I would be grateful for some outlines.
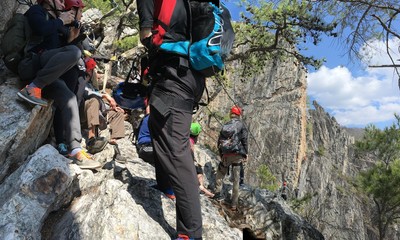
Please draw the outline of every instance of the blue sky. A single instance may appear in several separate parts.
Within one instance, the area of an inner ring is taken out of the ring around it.
[[[319,70],[309,69],[307,78],[308,86],[307,90],[309,98],[316,101],[332,116],[343,126],[363,128],[369,124],[373,124],[379,128],[383,128],[392,124],[395,120],[394,113],[400,113],[400,91],[397,84],[398,78],[393,68],[368,68],[369,65],[375,65],[390,64],[390,60],[386,54],[385,46],[383,42],[371,41],[360,52],[363,57],[362,61],[357,60],[353,62],[350,61],[346,53],[346,49],[340,44],[339,40],[335,40],[325,37],[321,43],[317,46],[309,45],[309,50],[303,53],[326,59],[325,63]],[[235,4],[230,1],[225,4],[231,12],[233,20],[239,19],[239,10]],[[394,59],[400,59],[400,55],[398,51],[399,42],[393,40],[388,43],[393,50]]]

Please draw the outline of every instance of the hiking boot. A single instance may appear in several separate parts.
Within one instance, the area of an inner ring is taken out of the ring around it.
[[[172,188],[169,188],[165,190],[161,190],[165,195],[167,197],[173,200],[177,199],[176,198],[174,192]]]
[[[66,156],[68,155],[68,148],[66,144],[62,143],[60,143],[59,145],[58,143],[57,149],[58,151],[61,155]]]
[[[175,200],[176,198],[173,190],[172,187],[168,188],[165,190],[160,189],[158,185],[156,185],[152,186],[152,187],[164,193],[164,195],[172,200]]]
[[[224,198],[220,192],[216,192],[214,195],[215,196],[211,198],[214,200],[215,200],[219,202],[224,200]]]
[[[67,155],[82,169],[93,169],[100,168],[102,165],[98,162],[95,160],[93,160],[91,156],[82,149],[77,154],[73,155]]]
[[[42,99],[41,94],[41,89],[37,87],[30,87],[28,84],[27,86],[17,93],[18,97],[19,97],[24,100],[33,104],[39,105],[42,106],[47,107],[48,105],[47,101]]]
[[[113,158],[113,160],[119,163],[125,164],[127,161],[127,159],[121,155],[118,145],[114,145],[113,148],[114,146],[114,153],[115,151]]]
[[[86,148],[87,148],[89,153],[91,154],[95,154],[102,151],[106,146],[108,142],[104,137],[91,137],[86,144]]]

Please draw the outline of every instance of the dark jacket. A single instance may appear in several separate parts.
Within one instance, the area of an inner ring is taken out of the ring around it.
[[[245,126],[239,118],[234,117],[228,122],[225,124],[229,124],[233,122],[237,130],[238,136],[238,137],[240,141],[238,148],[239,150],[236,152],[232,152],[232,154],[239,154],[245,157],[247,157],[248,151],[248,132]],[[222,137],[220,133],[218,140],[219,143],[221,138]],[[222,156],[223,155],[220,149],[219,150],[220,156]]]
[[[190,39],[190,33],[187,22],[187,9],[189,9],[188,0],[137,0],[137,6],[139,18],[139,24],[140,28],[152,28],[153,32],[152,38],[150,41],[151,44],[158,46],[163,42],[176,42]],[[143,42],[147,48],[151,49],[152,47]],[[162,15],[159,14],[163,11]]]
[[[31,27],[33,36],[41,37],[41,43],[30,50],[31,51],[37,53],[44,50],[59,48],[63,46],[67,45],[67,43],[69,32],[69,28],[63,25],[62,19],[55,18],[47,12],[47,10],[40,5],[34,5],[24,14],[28,19],[29,23]]]

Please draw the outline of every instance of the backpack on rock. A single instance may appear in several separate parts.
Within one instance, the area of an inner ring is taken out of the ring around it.
[[[27,19],[24,15],[20,13],[16,13],[10,21],[9,21],[2,39],[1,45],[1,49],[4,55],[3,59],[5,64],[8,69],[17,74],[18,72],[18,65],[20,61],[24,58],[25,52],[25,48],[29,40],[32,33],[29,23]]]

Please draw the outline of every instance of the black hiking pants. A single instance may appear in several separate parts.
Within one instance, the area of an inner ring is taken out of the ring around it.
[[[176,208],[177,230],[177,234],[186,234],[191,238],[202,239],[202,222],[201,211],[198,188],[198,181],[191,151],[189,138],[192,116],[193,104],[199,101],[202,95],[205,84],[205,79],[199,73],[188,70],[182,73],[175,63],[180,59],[176,57],[174,58],[164,58],[161,64],[157,67],[159,74],[154,86],[150,99],[150,104],[151,108],[149,120],[149,126],[153,142],[155,157],[155,163],[157,183],[160,190],[166,189],[172,186],[176,197]]]

